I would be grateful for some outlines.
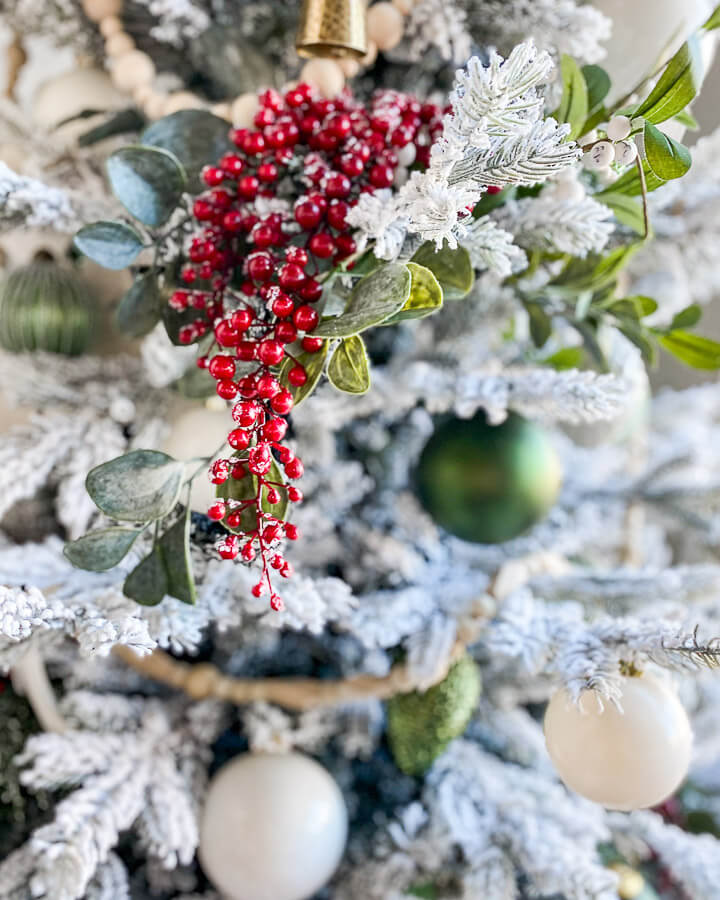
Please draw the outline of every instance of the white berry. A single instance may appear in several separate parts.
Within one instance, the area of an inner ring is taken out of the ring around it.
[[[637,156],[638,151],[634,142],[621,140],[615,144],[615,161],[621,165],[628,165],[634,162]]]
[[[606,131],[608,138],[612,141],[623,141],[631,134],[631,121],[628,116],[619,115],[612,118],[608,124]]]
[[[583,156],[583,163],[586,168],[594,170],[605,168],[614,160],[614,148],[612,143],[608,141],[599,141]]]

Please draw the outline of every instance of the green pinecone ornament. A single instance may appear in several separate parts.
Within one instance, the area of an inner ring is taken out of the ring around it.
[[[86,350],[90,340],[93,322],[93,302],[87,287],[81,278],[52,262],[40,261],[10,273],[0,289],[0,346],[12,352],[34,351],[39,350],[72,356],[81,354]]]
[[[547,435],[540,427],[512,412],[500,425],[491,425],[481,411],[471,419],[452,418],[440,422],[421,454],[417,474],[417,490],[422,504],[437,524],[452,534],[466,541],[489,544],[500,543],[519,536],[545,517],[557,498],[562,480],[560,461]]]
[[[467,726],[480,697],[481,689],[481,679],[478,667],[470,656],[466,655],[451,667],[445,679],[423,693],[417,691],[392,697],[387,703],[387,733],[391,751],[399,769],[409,775],[418,776],[424,774],[452,740],[462,734]]]

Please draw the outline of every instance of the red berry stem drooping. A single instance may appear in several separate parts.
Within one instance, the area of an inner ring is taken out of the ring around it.
[[[297,540],[299,529],[283,520],[286,506],[303,500],[301,490],[285,482],[301,478],[304,464],[284,442],[288,427],[287,418],[293,407],[293,391],[306,383],[309,376],[301,360],[323,349],[324,339],[312,336],[320,317],[315,305],[321,298],[325,274],[342,262],[350,269],[358,247],[345,217],[364,192],[393,187],[399,165],[427,165],[431,143],[441,129],[441,109],[398,92],[382,90],[367,107],[346,94],[333,100],[315,98],[310,87],[302,84],[282,95],[271,89],[260,95],[254,130],[234,129],[230,135],[237,149],[202,171],[207,190],[195,199],[192,212],[196,225],[180,275],[184,287],[173,292],[168,304],[184,318],[178,340],[189,344],[212,332],[212,346],[197,362],[215,379],[218,396],[233,403],[228,456],[212,462],[209,479],[218,487],[218,499],[207,512],[210,518],[225,525],[229,533],[216,547],[222,559],[261,560],[262,573],[252,592],[257,598],[268,592],[272,609],[282,609],[282,601],[272,588],[271,569],[288,578],[293,570],[280,551],[282,539]]]

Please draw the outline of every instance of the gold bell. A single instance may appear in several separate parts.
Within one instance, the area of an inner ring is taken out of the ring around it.
[[[367,54],[366,16],[366,0],[303,0],[302,8],[296,42],[296,48],[299,55],[305,57],[346,58],[359,59]]]

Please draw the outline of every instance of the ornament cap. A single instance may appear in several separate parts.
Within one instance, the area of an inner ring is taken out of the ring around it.
[[[306,58],[316,57],[342,59],[361,59],[367,52],[366,6],[365,0],[303,0],[302,8],[296,42],[296,48],[299,55]]]

